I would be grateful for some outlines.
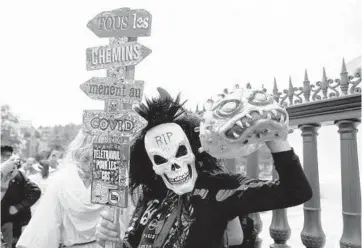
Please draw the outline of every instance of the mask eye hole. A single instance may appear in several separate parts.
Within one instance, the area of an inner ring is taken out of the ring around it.
[[[154,160],[155,164],[159,165],[162,164],[166,163],[168,160],[164,158],[163,157],[158,155],[154,155]]]
[[[177,158],[183,156],[187,155],[187,149],[185,145],[180,145],[178,149],[176,155]]]
[[[242,102],[238,100],[235,99],[235,100],[224,101],[224,102],[217,106],[217,108],[215,108],[217,114],[222,117],[226,117],[231,115],[237,110],[241,107],[242,107]]]
[[[249,101],[249,103],[259,106],[260,105],[265,105],[273,102],[273,98],[269,95],[262,91],[256,91],[250,96]]]

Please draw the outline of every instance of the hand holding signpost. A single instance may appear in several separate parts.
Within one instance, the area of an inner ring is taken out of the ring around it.
[[[88,48],[86,54],[87,70],[107,69],[107,77],[101,78],[94,77],[84,83],[80,87],[89,97],[95,100],[105,100],[105,110],[85,110],[83,114],[83,129],[88,133],[99,137],[98,143],[93,144],[92,177],[92,186],[91,203],[110,205],[110,212],[113,223],[117,226],[119,218],[119,208],[128,208],[128,178],[130,154],[130,143],[141,130],[147,125],[147,121],[133,111],[132,105],[142,101],[144,81],[134,81],[134,67],[150,54],[151,50],[137,42],[137,37],[150,36],[152,18],[149,12],[145,10],[132,10],[128,8],[119,9],[100,13],[87,24],[88,28],[100,38],[111,38],[108,46]],[[106,244],[106,247],[116,247],[115,244]]]

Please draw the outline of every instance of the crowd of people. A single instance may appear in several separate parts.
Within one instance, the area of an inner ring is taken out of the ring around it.
[[[89,248],[98,247],[95,236],[95,230],[100,218],[100,213],[106,206],[90,204],[90,184],[91,176],[90,171],[91,147],[95,138],[86,134],[81,130],[77,136],[69,146],[68,152],[61,161],[53,158],[46,152],[37,156],[23,161],[13,154],[13,148],[9,146],[1,146],[1,169],[2,181],[1,220],[2,246],[8,248],[16,247],[21,248],[80,247]],[[120,223],[123,224],[122,230],[126,230],[124,213],[120,218]],[[131,203],[129,210],[133,207]]]
[[[9,247],[14,247],[22,232],[29,222],[42,196],[46,192],[47,184],[58,169],[59,160],[50,156],[50,152],[43,152],[34,158],[30,158],[23,160],[15,155],[13,147],[5,145],[1,147],[1,176],[1,223],[2,241]]]
[[[20,235],[24,226],[26,226],[30,220],[31,216],[31,208],[39,199],[41,195],[41,191],[39,187],[25,176],[24,169],[21,169],[21,160],[13,156],[13,148],[9,146],[2,146],[1,149],[1,198],[1,223],[2,241],[10,247],[16,242],[16,240]]]
[[[279,174],[279,180],[269,181],[249,178],[243,175],[231,173],[215,158],[206,152],[200,150],[201,145],[199,137],[201,117],[185,110],[178,97],[174,99],[163,91],[159,91],[161,96],[148,100],[135,110],[148,121],[148,125],[138,136],[131,148],[129,183],[131,189],[130,196],[137,190],[142,189],[138,201],[129,201],[129,207],[120,213],[119,221],[114,221],[106,206],[91,203],[92,157],[92,144],[99,142],[98,137],[88,134],[81,129],[69,146],[60,163],[54,163],[50,157],[30,158],[22,166],[20,159],[13,155],[13,149],[7,146],[1,147],[1,225],[3,245],[8,248],[57,248],[61,247],[88,248],[104,247],[107,242],[115,242],[117,247],[150,248],[199,248],[203,247],[220,248],[232,247],[237,248],[253,248],[255,241],[255,230],[250,213],[290,207],[304,203],[311,198],[312,192],[297,156],[286,139],[264,141],[272,153],[275,167]],[[258,136],[267,135],[264,129]]]

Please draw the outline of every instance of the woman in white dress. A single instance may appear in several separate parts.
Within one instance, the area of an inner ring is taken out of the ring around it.
[[[20,238],[17,244],[16,248],[58,248],[61,243],[63,247],[90,248],[98,248],[95,235],[96,227],[100,220],[100,213],[106,209],[104,205],[98,205],[90,203],[91,195],[91,171],[92,143],[96,142],[95,137],[87,135],[81,130],[69,146],[67,154],[63,162],[62,169],[59,170],[48,185],[46,193],[42,198],[33,217]],[[130,204],[129,208],[120,215],[120,225],[122,231],[126,229],[128,223],[125,223],[133,212],[134,207]]]
[[[37,172],[28,176],[29,180],[33,182],[38,185],[41,190],[41,196],[39,199],[31,208],[32,215],[34,215],[35,211],[47,189],[47,187],[53,175],[54,174],[50,172],[50,164],[49,162],[45,160],[41,160],[40,162],[35,164],[31,167]]]

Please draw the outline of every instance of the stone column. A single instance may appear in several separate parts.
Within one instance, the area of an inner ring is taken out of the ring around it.
[[[340,248],[361,248],[361,194],[358,159],[356,133],[357,131],[356,127],[361,122],[358,120],[343,120],[335,122],[339,128],[340,137],[341,159],[342,194],[343,224],[343,233],[340,242]]]
[[[291,248],[286,243],[288,239],[289,239],[291,234],[291,230],[288,221],[287,214],[287,210],[285,209],[278,209],[272,211],[272,220],[271,224],[269,228],[270,235],[273,239],[275,243],[271,245],[270,248]],[[274,168],[273,171],[273,179],[278,179],[278,174]]]
[[[325,235],[322,228],[321,221],[320,191],[319,180],[318,163],[317,140],[317,131],[321,125],[318,124],[308,124],[299,126],[302,132],[303,142],[303,151],[304,171],[311,185],[313,192],[313,197],[309,201],[304,204],[304,226],[301,234],[301,238],[304,245],[308,248],[317,248],[324,247],[325,241]]]
[[[259,152],[258,150],[248,156],[247,159],[247,167],[246,165],[247,176],[253,178],[258,179],[259,175]],[[262,222],[260,218],[260,214],[258,213],[253,213],[248,215],[253,219],[256,232],[254,235],[256,236],[255,248],[261,248],[262,241],[258,236],[262,229]]]

